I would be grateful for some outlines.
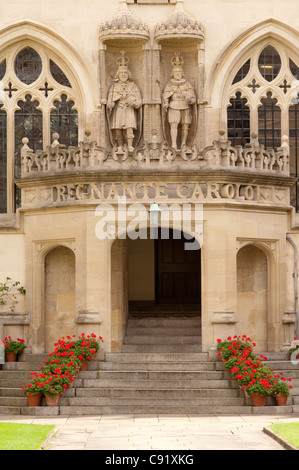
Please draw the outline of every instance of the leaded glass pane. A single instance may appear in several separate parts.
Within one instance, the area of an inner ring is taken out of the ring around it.
[[[290,158],[290,175],[294,177],[299,177],[299,103],[289,107],[289,136]],[[299,193],[298,182],[291,190],[291,203],[295,206],[298,211],[299,208]]]
[[[264,145],[266,149],[272,148],[276,150],[281,146],[281,111],[277,105],[277,100],[272,98],[272,93],[268,91],[267,96],[268,97],[261,100],[262,105],[258,109],[258,129],[259,141]]]
[[[0,110],[0,213],[7,213],[7,116],[5,111]]]
[[[57,82],[63,86],[70,87],[71,89],[71,85],[68,79],[64,73],[56,63],[51,60],[50,61],[50,70],[53,77]]]
[[[248,73],[250,66],[250,58],[239,70],[235,76],[233,81],[232,84],[234,84],[244,79]]]
[[[28,46],[18,53],[15,60],[15,72],[17,77],[24,83],[28,85],[36,81],[40,74],[42,70],[42,63],[41,59],[39,55],[35,50]]]
[[[4,59],[0,64],[0,80],[3,80],[4,77],[6,72],[6,59]]]
[[[296,80],[299,80],[299,69],[295,63],[290,59],[289,60],[289,64],[291,72]]]
[[[247,103],[247,100],[241,98],[241,93],[237,91],[236,96],[237,97],[230,100],[230,105],[227,109],[227,117],[228,139],[233,146],[240,145],[244,146],[245,144],[250,142],[250,110],[246,103]]]
[[[59,142],[67,147],[72,146],[78,146],[78,112],[73,109],[74,104],[73,100],[67,101],[67,97],[64,93],[61,97],[61,101],[56,100],[54,103],[55,109],[51,111],[51,120],[50,124],[51,128],[51,136],[54,132],[59,134]]]
[[[278,75],[281,67],[281,60],[279,54],[273,46],[267,46],[260,55],[258,63],[260,73],[266,80],[270,82],[275,79]]]
[[[37,100],[33,101],[31,95],[25,95],[25,101],[18,101],[19,110],[15,111],[15,153],[14,158],[15,174],[15,178],[19,178],[21,175],[21,161],[20,154],[22,146],[22,139],[26,136],[29,140],[29,147],[35,151],[43,149],[43,116],[42,111],[37,109],[39,103]],[[16,207],[20,207],[20,191],[16,187]]]

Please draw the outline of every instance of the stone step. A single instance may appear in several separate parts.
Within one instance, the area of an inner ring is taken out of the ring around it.
[[[171,336],[181,336],[179,337],[185,336],[189,337],[190,336],[201,336],[201,328],[196,325],[189,328],[179,326],[174,328],[175,327],[159,327],[161,326],[151,327],[148,326],[144,327],[140,327],[136,326],[128,327],[126,331],[127,336],[134,336],[138,335],[145,336],[151,335],[156,336],[156,335]]]
[[[129,380],[187,380],[185,381],[194,380],[222,380],[224,377],[224,372],[220,371],[152,371],[141,371],[124,370],[120,371],[102,371],[98,372],[98,378],[102,380],[111,379],[116,379],[121,378]],[[85,379],[85,374],[82,373],[79,378]],[[97,374],[93,372],[89,372],[89,379],[92,374]]]
[[[230,381],[225,379],[193,380],[191,385],[190,381],[181,380],[138,380],[138,388],[149,389],[153,389],[158,388],[162,389],[191,388],[201,388],[212,389],[216,388],[221,389],[221,388],[226,389],[231,387]],[[87,379],[83,380],[77,379],[74,383],[74,387],[102,388],[112,387],[125,388],[132,388],[132,380],[124,379],[114,379]]]
[[[184,406],[173,407],[173,406],[166,407],[152,406],[137,406],[133,405],[115,406],[70,406],[60,406],[56,413],[62,415],[96,415],[100,414],[104,415],[117,414],[156,414],[160,415],[171,414],[179,414],[210,415],[233,415],[238,414],[242,415],[255,414],[266,414],[270,415],[275,414],[282,414],[291,413],[294,407],[290,406],[266,406],[262,407],[242,406],[223,406],[220,402],[217,407],[216,405],[210,406],[205,405],[199,406],[192,406],[190,403],[187,408]],[[44,415],[44,410],[48,407],[40,407],[35,409],[38,415]],[[55,415],[55,410],[51,410],[50,413]]]
[[[22,389],[20,388],[12,388],[8,387],[6,388],[2,387],[4,388],[0,388],[0,397],[24,397],[24,393]]]
[[[14,397],[10,396],[8,397],[4,397],[0,396],[0,407],[3,406],[16,406],[25,407],[27,404],[27,397],[26,397],[23,392],[23,396],[21,397]]]
[[[187,369],[189,371],[211,371],[215,370],[215,364],[211,362],[210,363],[184,362],[152,362],[154,363],[146,362],[142,363],[142,362],[102,362],[98,364],[101,371],[116,370],[137,370],[160,371],[183,371]]]
[[[0,415],[55,416],[82,416],[103,415],[136,414],[154,414],[163,415],[172,414],[207,415],[211,416],[216,415],[233,415],[237,414],[244,415],[281,415],[295,413],[299,413],[299,406],[268,406],[262,407],[242,406],[223,406],[220,404],[217,406],[197,406],[193,407],[190,405],[187,409],[184,407],[174,407],[140,406],[103,406],[67,406],[49,407],[45,406],[33,407],[18,407],[0,406]]]
[[[133,328],[141,327],[148,328],[146,327],[173,328],[189,328],[196,327],[201,328],[201,322],[200,318],[180,317],[156,317],[154,316],[150,317],[145,317],[147,318],[142,317],[134,318],[128,317],[127,328],[135,327]]]
[[[173,336],[161,335],[132,335],[128,336],[125,336],[123,344],[128,344],[135,345],[133,344],[162,345],[176,345],[178,349],[183,345],[190,345],[194,344],[197,345],[201,345],[201,336],[194,336],[196,335],[188,336],[179,336],[171,335]]]
[[[218,399],[223,397],[228,398],[239,398],[243,396],[242,391],[238,388],[206,389],[202,388],[198,389],[182,389],[178,388],[174,389],[158,389],[160,388],[153,389],[139,388],[137,383],[134,388],[120,388],[116,387],[112,388],[88,388],[88,387],[72,389],[67,390],[66,396],[73,395],[75,391],[76,397],[107,397],[124,399],[125,398],[140,398],[144,399],[157,398],[178,398],[176,399],[182,398],[192,400],[195,398],[206,398],[213,397]]]
[[[127,353],[167,353],[175,352],[188,353],[192,353],[201,352],[201,344],[192,344],[194,345],[186,344],[154,344],[122,344],[122,352]]]
[[[194,362],[192,363],[208,362],[208,353],[197,352],[195,353],[180,353],[176,352],[172,353],[162,352],[158,353],[146,352],[145,353],[141,352],[137,355],[132,353],[126,352],[120,353],[106,353],[106,363],[116,362],[120,363],[125,362],[137,363],[141,362],[156,363],[161,362],[178,363],[186,362],[184,363]],[[218,364],[224,365],[220,363]]]
[[[215,406],[219,405],[219,397],[213,398],[194,398],[191,403],[189,399],[177,398],[153,398],[149,399],[147,398],[111,397],[74,397],[65,399],[63,404],[62,399],[60,405],[67,404],[70,406],[135,406],[141,406],[178,407],[187,408],[192,404],[192,407],[205,405],[208,406]],[[222,405],[227,406],[245,405],[245,398],[228,398],[222,397],[221,400]]]

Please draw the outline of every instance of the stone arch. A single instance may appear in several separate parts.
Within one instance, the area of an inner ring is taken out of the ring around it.
[[[92,113],[96,107],[98,101],[96,81],[89,72],[88,67],[73,46],[60,35],[41,24],[27,20],[23,20],[0,30],[0,55],[8,48],[15,45],[28,44],[33,48],[35,44],[50,52],[59,67],[64,68],[74,84],[74,88],[76,93],[76,101],[82,111],[83,115],[81,122],[81,134],[86,129],[86,117]],[[83,140],[83,134],[79,137]]]
[[[237,252],[236,266],[237,272],[237,307],[238,329],[239,334],[246,334],[254,339],[257,351],[268,351],[269,347],[272,342],[273,332],[271,326],[274,322],[273,303],[273,256],[270,249],[263,244],[247,242]]]
[[[274,45],[281,52],[284,48],[292,59],[298,56],[297,52],[299,45],[298,32],[291,27],[277,20],[270,18],[252,27],[247,29],[235,38],[221,51],[211,67],[208,80],[206,82],[205,96],[215,110],[219,110],[218,121],[218,129],[226,129],[226,120],[225,116],[227,100],[229,91],[229,84],[242,65],[250,58],[252,53],[269,44]],[[243,95],[246,88],[241,85],[237,88]],[[248,104],[252,106],[250,99]],[[251,96],[247,93],[246,97]],[[281,95],[283,99],[283,92]]]
[[[44,347],[46,352],[52,351],[54,342],[63,336],[75,334],[76,298],[76,261],[74,252],[68,247],[64,245],[57,245],[44,251],[44,312],[43,316],[44,332]]]
[[[144,231],[145,236],[138,238],[132,237],[124,230],[117,231],[118,236],[111,241],[111,351],[117,352],[121,350],[121,345],[124,337],[126,324],[129,314],[129,306],[135,303],[149,309],[157,307],[156,286],[156,254],[155,239],[151,238],[150,228],[147,224],[143,224],[141,230]],[[182,235],[185,233],[188,238],[182,237],[182,243],[185,243],[186,250],[189,251],[189,258],[194,257],[194,248],[201,249],[201,238],[190,231],[180,231]],[[201,294],[200,287],[201,281],[199,277],[199,283],[197,286],[199,290],[198,303],[200,306],[201,298]],[[166,226],[171,231],[178,231],[176,228]],[[199,261],[199,275],[201,278],[201,265]]]

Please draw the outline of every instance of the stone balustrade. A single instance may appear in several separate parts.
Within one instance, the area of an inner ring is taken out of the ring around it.
[[[65,147],[59,143],[59,134],[53,134],[53,143],[44,150],[34,151],[28,147],[28,138],[23,138],[23,146],[21,150],[22,178],[36,176],[40,177],[54,173],[99,171],[130,170],[134,169],[168,171],[183,171],[188,168],[195,171],[206,170],[223,170],[241,172],[289,176],[289,150],[288,139],[285,135],[282,139],[282,146],[276,151],[272,149],[265,150],[264,146],[258,142],[257,134],[252,134],[250,143],[246,144],[245,147],[239,146],[233,147],[230,142],[225,139],[223,130],[219,132],[219,139],[214,141],[212,145],[204,148],[201,152],[195,145],[190,148],[184,147],[178,151],[163,142],[158,142],[156,132],[152,131],[152,140],[140,146],[129,152],[127,147],[121,148],[114,147],[110,151],[90,139],[90,132],[86,131],[84,140],[76,147]]]

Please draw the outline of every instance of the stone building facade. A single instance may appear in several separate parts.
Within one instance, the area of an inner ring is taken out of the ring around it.
[[[298,314],[298,268],[299,226],[297,189],[299,136],[299,8],[296,1],[202,0],[116,0],[38,1],[7,3],[0,20],[0,76],[2,83],[0,117],[0,282],[9,277],[25,286],[26,295],[19,294],[14,313],[4,304],[0,312],[0,336],[25,337],[30,352],[37,353],[51,350],[53,343],[62,336],[85,332],[103,335],[105,352],[120,351],[130,309],[161,310],[198,313],[202,331],[202,352],[213,351],[217,337],[244,333],[252,337],[260,351],[286,351],[297,332]]]

